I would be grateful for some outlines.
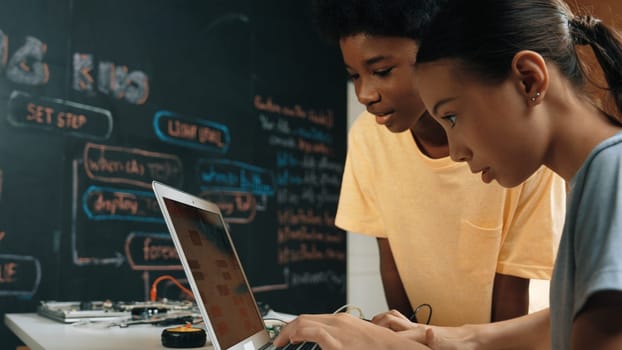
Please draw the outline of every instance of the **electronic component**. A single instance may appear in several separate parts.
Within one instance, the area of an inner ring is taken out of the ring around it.
[[[97,321],[110,320],[124,317],[127,318],[135,318],[140,315],[150,315],[156,312],[163,313],[170,311],[195,311],[198,313],[195,303],[188,301],[137,302],[114,302],[108,300],[104,301],[85,301],[81,302],[73,301],[64,302],[50,301],[42,301],[37,310],[38,314],[65,323],[74,323],[80,321]]]
[[[161,338],[162,345],[166,347],[179,348],[185,348],[200,347],[206,344],[206,333],[204,329],[196,327],[192,327],[189,323],[184,326],[167,328],[162,331]]]

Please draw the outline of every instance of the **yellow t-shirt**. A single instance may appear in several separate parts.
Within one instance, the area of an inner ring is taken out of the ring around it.
[[[387,238],[391,247],[399,273],[412,307],[425,303],[432,304],[432,323],[438,325],[455,325],[490,322],[494,274],[498,273],[532,279],[550,279],[565,214],[565,181],[544,166],[522,184],[512,189],[505,189],[496,183],[484,184],[478,174],[472,174],[467,164],[453,162],[450,158],[432,159],[422,154],[409,131],[396,134],[376,124],[372,116],[364,112],[355,122],[349,133],[348,149],[335,225],[348,231]]]

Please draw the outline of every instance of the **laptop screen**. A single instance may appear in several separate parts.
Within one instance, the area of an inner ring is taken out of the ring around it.
[[[222,217],[217,213],[207,211],[167,198],[163,198],[190,269],[194,280],[200,292],[200,297],[205,307],[220,347],[226,349],[256,333],[262,330],[264,326],[231,244]]]

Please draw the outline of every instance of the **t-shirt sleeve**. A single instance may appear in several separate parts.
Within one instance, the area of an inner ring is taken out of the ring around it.
[[[366,156],[367,143],[372,142],[366,133],[364,121],[365,115],[360,115],[349,131],[348,147],[336,217],[335,222],[338,227],[348,231],[379,237],[386,237],[382,220],[377,207],[377,200],[374,193],[373,168],[373,161]]]
[[[574,316],[582,308],[591,295],[597,292],[606,290],[613,291],[622,291],[622,232],[622,176],[622,162],[619,153],[620,148],[616,147],[597,155],[591,163],[581,192],[580,205],[576,213],[576,224],[574,228],[575,284]]]
[[[542,167],[518,187],[509,190],[504,217],[504,230],[497,268],[497,273],[532,279],[550,279],[563,226],[566,204],[566,185],[564,180],[546,167]]]

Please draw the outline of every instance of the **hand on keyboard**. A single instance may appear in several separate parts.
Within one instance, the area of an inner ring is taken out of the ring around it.
[[[274,346],[289,350],[294,349],[317,350],[316,344],[323,350],[356,350],[389,348],[398,349],[428,349],[427,347],[399,333],[345,313],[310,315],[301,315],[282,329],[280,333],[274,340]],[[426,332],[422,326],[422,336]]]

